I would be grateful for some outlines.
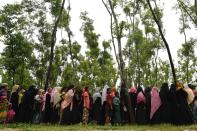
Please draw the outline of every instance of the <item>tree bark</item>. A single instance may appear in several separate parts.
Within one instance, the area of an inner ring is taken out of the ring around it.
[[[113,17],[116,27],[116,33],[118,46],[119,54],[119,60],[120,64],[119,62],[120,66],[120,76],[122,80],[125,80],[124,75],[124,62],[122,56],[122,52],[121,41],[122,29],[120,29],[117,17],[115,13],[114,8],[112,4],[112,1],[110,0],[108,0],[111,11],[111,13]]]
[[[155,82],[156,88],[158,84],[158,68],[157,61],[159,48],[157,48],[157,54],[156,52],[155,62],[156,66],[155,69],[156,67],[155,76],[155,80],[156,78]]]
[[[67,23],[68,25],[66,25],[67,37],[68,35],[69,42],[68,40],[69,44],[69,51],[71,59],[73,70],[73,71],[75,75],[75,79],[77,77],[76,66],[75,68],[74,60],[72,52],[72,42],[71,37],[72,33],[69,27],[69,21],[70,11],[71,9],[70,0],[68,0],[68,11],[67,18],[68,16]],[[79,82],[77,81],[76,81],[75,82]],[[78,84],[80,83],[76,83]]]
[[[162,28],[160,24],[160,21],[157,17],[154,11],[153,10],[152,6],[151,5],[150,0],[147,0],[148,5],[153,16],[154,20],[156,23],[158,27],[159,31],[159,32],[164,43],[167,50],[168,55],[170,63],[173,76],[175,86],[177,84],[176,75],[176,74],[172,58],[169,46],[167,40],[166,40],[162,30]]]
[[[187,78],[187,83],[189,83],[189,57],[188,55],[187,60],[186,70]]]
[[[121,72],[120,59],[118,57],[116,50],[115,42],[114,41],[113,28],[113,18],[112,14],[104,1],[102,0],[102,2],[107,10],[110,16],[110,23],[111,21],[110,25],[111,37],[113,46],[116,59],[118,66],[119,71]]]
[[[50,54],[49,64],[46,76],[45,90],[48,88],[49,84],[49,83],[51,80],[51,75],[52,67],[54,56],[54,49],[56,41],[56,34],[58,26],[58,24],[59,22],[64,8],[65,0],[63,0],[59,14],[57,17],[57,19],[54,26],[52,33],[51,47]]]
[[[197,0],[195,0],[195,5],[194,3],[195,8],[196,18],[197,16]]]

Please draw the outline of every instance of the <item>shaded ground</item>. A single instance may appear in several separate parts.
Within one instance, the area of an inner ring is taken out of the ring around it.
[[[95,130],[93,131],[102,130],[121,130],[138,131],[197,131],[197,125],[186,126],[182,126],[164,125],[144,126],[138,125],[133,125],[115,126],[105,126],[87,125],[88,126],[80,125],[72,125],[68,126],[64,125],[54,125],[48,124],[50,125],[44,124],[37,125],[29,124],[10,124],[6,125],[0,125],[0,131],[57,131],[74,130],[82,131],[89,130]]]

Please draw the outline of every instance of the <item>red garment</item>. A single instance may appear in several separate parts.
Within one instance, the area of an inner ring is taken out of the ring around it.
[[[111,106],[112,106],[112,102],[113,98],[111,94],[107,94],[107,103]]]
[[[133,85],[130,89],[130,93],[136,93],[136,89]]]
[[[83,96],[83,104],[84,102],[83,106],[88,109],[90,109],[90,104],[89,93],[86,91],[84,91]]]
[[[142,92],[142,91],[138,93],[137,98],[137,104],[144,103],[146,103],[146,99],[143,93]]]

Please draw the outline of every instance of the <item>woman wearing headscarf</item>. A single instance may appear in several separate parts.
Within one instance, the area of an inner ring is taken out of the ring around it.
[[[97,124],[100,124],[99,121],[100,123],[99,119],[100,121],[101,111],[101,95],[98,88],[94,91],[96,92],[93,94],[93,120],[96,121]]]
[[[5,123],[6,121],[8,110],[9,103],[7,97],[7,85],[8,87],[7,83],[4,83],[0,85],[0,123]]]
[[[35,95],[34,101],[35,99],[34,107],[34,111],[33,122],[34,124],[38,124],[41,123],[42,117],[42,107],[44,102],[43,99],[43,94],[44,90],[43,89],[39,89],[36,96]]]
[[[113,97],[112,106],[112,119],[113,125],[117,125],[121,124],[121,120],[120,107],[120,103],[119,94],[117,91],[115,94],[115,97]]]
[[[138,87],[137,92],[137,99],[136,114],[136,120],[137,124],[147,124],[148,120],[147,118],[148,116],[147,117],[146,104],[146,99],[143,91],[141,87]]]
[[[72,119],[72,115],[73,103],[74,92],[73,88],[74,90],[74,85],[70,85],[63,95],[63,101],[61,102],[60,117],[60,124],[71,124],[72,120],[70,119]]]
[[[134,117],[136,115],[135,110],[136,112],[136,107],[137,95],[136,91],[137,91],[135,87],[136,86],[132,86],[130,89],[130,93],[129,91],[131,102],[131,106],[133,110],[134,114]]]
[[[81,102],[80,104],[81,100],[82,90],[79,89],[79,87],[75,87],[74,90],[73,105],[72,113],[73,115],[72,120],[72,124],[76,124],[81,122],[81,113],[82,115],[81,110]]]
[[[121,115],[123,116],[121,116],[124,124],[125,122],[128,123],[132,124],[135,123],[134,113],[132,108],[131,106],[131,102],[129,93],[126,86],[125,82],[122,80],[120,94],[121,110],[122,111]]]
[[[60,92],[62,88],[60,87],[54,87],[52,93],[51,97],[52,109],[53,107],[52,116],[52,121],[50,122],[54,123],[57,123],[59,120],[60,108],[61,94]]]
[[[184,84],[178,83],[176,87],[175,98],[176,106],[176,110],[174,110],[173,114],[175,114],[175,117],[174,124],[182,125],[185,124],[183,125],[189,124],[193,124],[194,122],[191,110],[190,110],[188,102],[188,96],[189,94],[182,88],[184,88],[183,85]]]
[[[161,122],[164,123],[172,123],[172,110],[171,103],[172,101],[170,96],[170,92],[169,88],[168,83],[163,83],[162,85],[159,93],[162,104],[160,108],[161,115],[160,113],[161,118]]]
[[[23,110],[22,108],[23,114],[23,121],[27,123],[28,123],[32,122],[33,118],[33,112],[34,102],[34,98],[37,93],[36,87],[33,85],[29,87],[29,88],[25,93],[23,101]]]
[[[107,85],[105,85],[102,91],[102,95],[101,100],[102,104],[101,102],[102,106],[101,104],[101,118],[100,122],[101,120],[100,124],[103,125],[105,124],[105,109],[106,105],[105,107],[106,103],[107,95],[107,89],[110,87]]]
[[[112,108],[112,99],[111,92],[111,88],[108,88],[107,90],[107,94],[105,108],[105,123],[106,125],[110,125],[111,123]]]
[[[12,109],[14,110],[15,114],[15,115],[13,119],[14,122],[17,122],[18,120],[19,106],[18,102],[19,104],[19,93],[18,95],[19,89],[19,85],[14,85],[12,88],[11,97],[10,98],[10,102],[12,105]]]
[[[44,113],[44,117],[43,122],[48,123],[50,123],[52,120],[52,107],[51,98],[52,92],[52,88],[48,88],[46,94],[45,103],[44,106],[45,106],[44,110],[45,108]]]
[[[158,88],[157,87],[153,87],[151,91],[151,107],[150,118],[151,124],[157,124],[161,123],[160,116],[160,111],[159,109],[162,104],[161,101],[159,94]]]
[[[150,121],[150,117],[148,116],[150,116],[151,108],[151,88],[150,87],[146,87],[145,90],[145,95],[146,103],[146,107],[147,117],[148,115],[147,120],[148,118],[147,122],[149,125]]]
[[[23,102],[25,91],[23,88],[22,90],[22,86],[18,94],[19,98],[18,99],[18,104],[19,108],[18,117],[18,122],[23,122]]]
[[[89,116],[90,102],[89,91],[89,87],[87,86],[85,86],[83,92],[82,96],[83,98],[83,114],[82,123],[85,125],[87,125],[89,120]]]

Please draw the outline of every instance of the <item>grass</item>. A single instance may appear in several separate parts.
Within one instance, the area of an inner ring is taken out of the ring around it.
[[[150,126],[146,125],[147,126],[137,125],[133,125],[115,126],[106,126],[88,125],[79,125],[81,124],[75,125],[70,125],[68,126],[64,125],[60,125],[42,124],[37,125],[35,124],[8,124],[6,125],[0,125],[0,130],[3,131],[57,131],[74,130],[84,131],[87,130],[96,130],[94,131],[101,130],[121,130],[138,131],[197,131],[197,125],[183,126],[177,126],[165,124],[159,125]]]

